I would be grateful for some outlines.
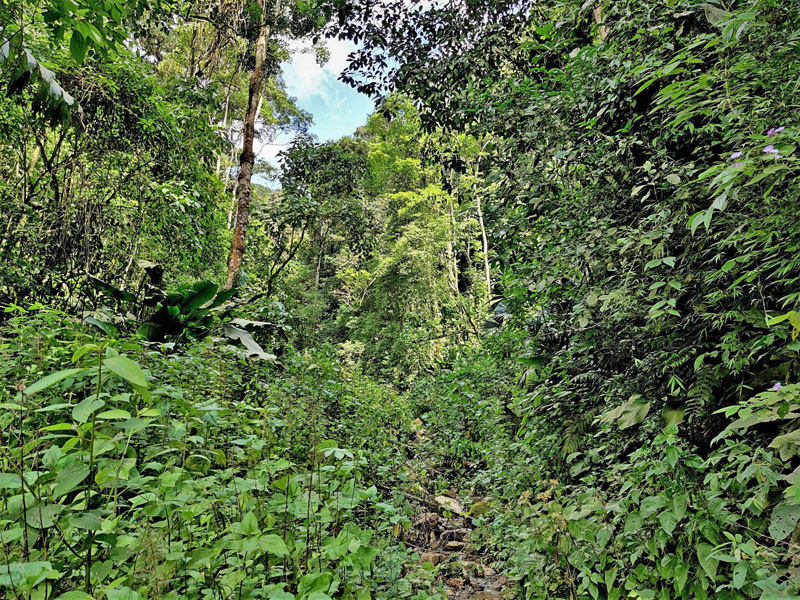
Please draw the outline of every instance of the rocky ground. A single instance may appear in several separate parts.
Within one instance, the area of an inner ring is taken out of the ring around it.
[[[460,505],[455,499],[445,496],[437,496],[429,508],[437,507],[439,509],[418,513],[413,520],[413,527],[408,536],[408,541],[418,549],[421,563],[430,563],[437,567],[438,576],[446,589],[446,597],[450,600],[485,600],[502,599],[508,582],[506,577],[489,567],[486,558],[471,553],[467,547],[471,530],[470,519],[464,515]]]

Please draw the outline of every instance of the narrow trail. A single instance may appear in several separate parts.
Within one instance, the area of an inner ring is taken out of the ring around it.
[[[406,538],[418,551],[421,563],[430,563],[436,568],[437,580],[443,584],[447,600],[499,600],[505,598],[510,591],[507,577],[489,567],[493,557],[474,554],[469,551],[469,540],[473,529],[469,512],[465,510],[457,499],[445,493],[437,495],[426,489],[424,497],[406,495],[421,508],[412,520],[412,527]],[[411,443],[412,448],[429,441],[420,422],[416,440]],[[472,510],[482,505],[489,507],[480,499],[473,499]]]
[[[467,518],[450,512],[458,506],[455,500],[440,495],[436,500],[442,506],[442,510],[446,515],[453,514],[453,516],[443,516],[436,512],[419,512],[413,520],[413,528],[409,534],[409,539],[418,549],[424,549],[420,553],[420,562],[427,562],[439,567],[439,580],[445,585],[447,600],[484,600],[503,599],[508,578],[487,566],[488,558],[468,552],[467,546],[472,529]]]

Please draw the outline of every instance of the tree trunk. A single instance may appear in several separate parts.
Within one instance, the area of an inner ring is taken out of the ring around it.
[[[492,296],[491,275],[489,257],[489,249],[481,201],[480,194],[478,191],[477,180],[480,174],[480,168],[482,155],[489,143],[488,137],[482,146],[478,155],[475,167],[474,174],[475,183],[473,185],[473,192],[475,196],[477,213],[481,232],[482,242],[482,247],[484,258],[484,267],[488,296],[490,301]]]
[[[319,289],[321,274],[321,268],[324,255],[325,245],[330,228],[326,232],[325,228],[325,224],[323,223],[320,228],[318,245],[318,249],[316,261],[315,278],[315,289]]]
[[[227,90],[224,105],[224,113],[222,125],[222,129],[227,132],[228,126],[228,120],[229,108],[231,93],[230,85]],[[222,152],[217,154],[217,159],[215,171],[215,176],[220,177],[222,170]]]
[[[450,192],[448,202],[449,227],[447,249],[447,262],[448,282],[455,296],[459,296],[460,292],[458,286],[458,269],[457,258],[455,250],[455,243],[457,239],[455,212],[454,204],[457,196],[454,185],[454,172],[452,168],[449,171]]]
[[[248,105],[244,121],[243,145],[237,182],[237,206],[233,237],[228,263],[226,289],[233,287],[234,278],[243,261],[246,229],[249,221],[252,185],[251,181],[255,160],[255,155],[253,150],[256,124],[265,68],[267,45],[270,35],[270,28],[267,23],[266,0],[260,0],[261,11],[259,36],[256,44],[255,65],[249,87]],[[280,11],[280,0],[276,0],[274,11]]]
[[[480,196],[480,194],[475,191],[477,212],[481,231],[482,243],[482,247],[484,258],[484,266],[487,289],[490,300],[492,295],[491,278],[489,255],[488,240],[485,227]]]

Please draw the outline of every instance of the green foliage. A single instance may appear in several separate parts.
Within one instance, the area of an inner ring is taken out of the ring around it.
[[[216,286],[236,212],[230,209],[239,134],[261,10],[256,3],[6,3],[0,9],[2,159],[0,164],[0,292],[7,307],[0,330],[0,492],[1,596],[28,599],[263,598],[303,600],[438,597],[435,579],[455,565],[418,568],[406,532],[412,525],[410,499],[457,491],[472,529],[469,552],[495,561],[510,577],[518,599],[799,598],[800,488],[798,409],[800,365],[797,88],[800,9],[797,0],[474,1],[431,6],[428,2],[287,2],[273,18],[258,131],[263,143],[286,131],[304,132],[311,118],[289,98],[277,71],[288,55],[287,39],[321,31],[360,43],[343,78],[368,93],[393,90],[355,135],[323,144],[301,134],[282,157],[280,191],[255,187],[239,300]],[[29,302],[44,299],[63,313]]]
[[[145,350],[131,342],[97,342],[63,315],[34,307],[30,310],[17,309],[5,328],[1,366],[4,380],[20,382],[19,391],[4,390],[2,475],[0,479],[2,542],[8,566],[0,577],[0,586],[10,595],[29,597],[221,598],[362,598],[410,585],[396,570],[407,554],[396,539],[410,523],[402,509],[386,501],[371,482],[387,476],[397,459],[392,450],[409,431],[408,411],[394,394],[354,373],[341,372],[326,355],[289,357],[284,374],[257,366],[247,367],[233,352],[211,343],[197,344],[179,355]],[[346,427],[334,409],[353,416]]]
[[[483,345],[496,361],[486,377],[496,382],[518,382],[518,389],[492,390],[471,402],[469,393],[435,391],[426,425],[439,428],[433,452],[449,447],[452,463],[472,462],[476,448],[465,440],[463,423],[475,414],[486,418],[481,470],[458,475],[464,486],[479,485],[506,503],[480,540],[512,566],[528,598],[794,597],[797,589],[795,546],[786,543],[797,524],[794,499],[784,497],[795,466],[793,425],[763,436],[777,421],[769,411],[759,428],[729,430],[719,408],[734,403],[747,413],[757,391],[798,377],[795,313],[797,302],[796,147],[797,7],[794,2],[651,2],[542,2],[492,26],[479,25],[468,49],[433,64],[417,57],[402,67],[401,87],[420,104],[423,123],[431,132],[493,140],[485,175],[480,177],[498,292],[506,311],[487,333]],[[474,354],[460,368],[464,380],[476,366]],[[455,159],[435,154],[444,171]],[[792,415],[788,399],[781,414]]]

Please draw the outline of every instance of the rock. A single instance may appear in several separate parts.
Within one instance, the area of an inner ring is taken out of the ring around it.
[[[430,552],[425,552],[420,557],[420,562],[424,563],[428,562],[434,565],[439,564],[445,558],[442,554]]]
[[[456,551],[464,548],[465,544],[463,541],[453,540],[446,543],[445,548],[451,551]]]
[[[455,499],[445,496],[438,496],[433,500],[438,504],[447,510],[455,514],[460,515],[464,512],[461,506]]]
[[[456,588],[464,587],[465,583],[464,579],[456,578],[445,579],[445,584],[448,586]]]
[[[425,513],[421,513],[414,517],[413,523],[417,526],[424,526],[431,527],[437,524],[440,518],[438,514],[433,512],[427,512]]]
[[[456,528],[454,529],[449,529],[442,531],[440,537],[447,539],[463,539],[469,535],[470,530],[466,528]]]

